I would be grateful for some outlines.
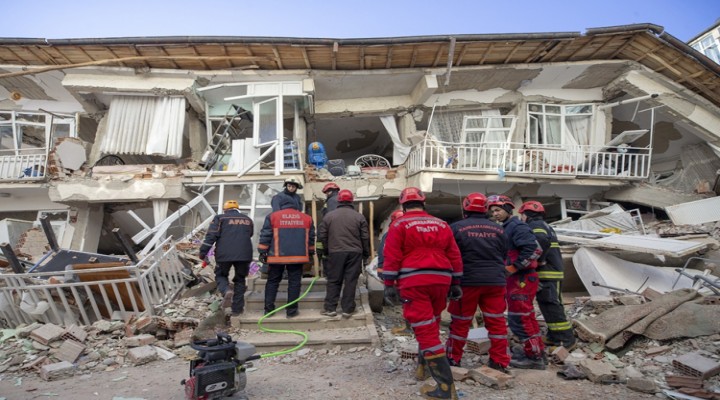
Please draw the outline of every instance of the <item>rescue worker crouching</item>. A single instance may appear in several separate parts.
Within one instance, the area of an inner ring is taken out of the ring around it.
[[[391,224],[385,243],[383,276],[385,285],[385,296],[388,304],[403,304],[403,316],[410,323],[418,343],[418,366],[415,378],[424,379],[428,371],[438,386],[424,385],[420,391],[426,398],[437,399],[458,399],[449,362],[439,335],[441,313],[445,309],[447,298],[458,301],[462,296],[460,285],[463,268],[461,256],[449,225],[445,222],[428,214],[424,208],[426,198],[423,192],[413,186],[402,190],[399,201],[405,213]]]
[[[505,260],[507,253],[507,238],[502,227],[487,218],[486,196],[480,193],[471,193],[463,201],[462,206],[464,219],[450,225],[462,256],[463,264],[463,275],[461,281],[463,295],[460,300],[449,302],[448,311],[451,315],[450,331],[446,344],[446,349],[451,364],[459,367],[464,350],[472,320],[479,306],[491,345],[489,352],[489,367],[506,373],[510,360],[508,353],[507,327],[504,313],[507,307],[505,298],[506,294]]]
[[[260,261],[268,263],[268,276],[265,289],[265,300],[264,311],[266,315],[275,310],[275,302],[279,286],[285,271],[287,271],[288,279],[288,304],[299,298],[304,264],[309,263],[315,251],[315,228],[311,217],[299,211],[295,202],[286,198],[279,205],[280,209],[266,216],[260,235],[258,246]],[[286,308],[286,318],[292,318],[299,315],[299,308],[297,303]]]
[[[252,219],[240,211],[237,201],[229,200],[223,204],[223,213],[215,216],[210,225],[199,251],[199,258],[204,260],[211,248],[215,244],[215,278],[218,290],[223,296],[229,295],[229,269],[234,268],[232,303],[231,309],[234,316],[241,314],[244,310],[244,295],[246,288],[246,280],[249,270],[249,264],[253,256],[251,238],[254,231],[254,225]]]
[[[536,298],[538,304],[548,328],[547,336],[542,339],[546,345],[555,347],[562,346],[570,351],[576,346],[576,340],[572,326],[566,316],[562,300],[562,283],[564,278],[563,263],[557,236],[554,230],[544,221],[545,211],[544,206],[538,201],[527,201],[519,209],[522,220],[528,224],[541,247],[543,251],[542,255],[538,260],[538,266],[537,271],[540,283]]]
[[[508,253],[506,262],[507,286],[507,301],[509,326],[514,335],[518,337],[522,344],[522,354],[513,353],[510,366],[515,368],[526,369],[546,369],[546,364],[543,344],[538,323],[535,317],[533,302],[538,289],[539,281],[537,271],[537,259],[542,255],[542,250],[531,231],[529,226],[511,214],[515,207],[511,199],[502,195],[494,195],[488,197],[487,205],[493,218],[502,225],[508,240]]]

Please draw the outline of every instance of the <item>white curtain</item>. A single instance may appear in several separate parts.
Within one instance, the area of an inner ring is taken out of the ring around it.
[[[405,144],[400,140],[399,133],[394,115],[387,115],[385,116],[380,116],[381,121],[390,136],[393,143],[393,165],[400,165],[404,163],[410,151],[411,147]]]
[[[566,145],[573,146],[581,145],[582,146],[590,145],[589,135],[590,129],[590,124],[591,116],[566,116]]]
[[[111,102],[108,117],[107,131],[101,146],[101,152],[108,154],[156,154],[171,157],[180,157],[182,150],[182,140],[185,118],[185,99],[180,97],[126,96],[114,96]]]

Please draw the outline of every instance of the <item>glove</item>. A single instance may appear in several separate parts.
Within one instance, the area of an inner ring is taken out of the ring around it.
[[[327,253],[324,248],[317,248],[316,246],[316,253],[319,258],[325,258],[327,255]]]
[[[259,253],[259,261],[263,263],[267,263],[268,252],[264,251],[260,252]]]
[[[311,249],[308,253],[310,257],[313,257],[316,253],[316,252],[312,250]]]
[[[400,303],[400,299],[398,291],[396,286],[385,286],[384,291],[384,298],[386,303],[391,306],[399,305]]]
[[[513,274],[519,271],[518,270],[514,265],[508,265],[506,266],[505,267],[505,273],[506,277],[508,277]]]
[[[451,300],[458,300],[462,297],[463,293],[461,288],[460,285],[451,285],[449,290],[448,297]]]
[[[203,260],[201,266],[202,268],[206,268],[208,264],[206,260]]]

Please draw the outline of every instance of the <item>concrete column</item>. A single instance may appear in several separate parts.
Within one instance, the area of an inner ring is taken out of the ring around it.
[[[71,246],[72,250],[95,253],[97,252],[104,218],[104,204],[88,204],[87,206],[77,206],[77,219],[74,225],[75,229]]]

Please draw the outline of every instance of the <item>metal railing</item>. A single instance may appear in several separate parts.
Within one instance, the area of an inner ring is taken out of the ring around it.
[[[47,157],[44,152],[41,154],[31,154],[3,155],[0,152],[0,180],[41,180],[45,178],[46,174],[46,167]],[[37,152],[38,149],[31,149]]]
[[[523,143],[463,143],[443,142],[430,139],[426,139],[412,147],[406,163],[409,175],[424,171],[478,172],[496,174],[541,175],[572,176],[607,178],[645,179],[650,175],[650,151],[646,148],[582,146],[563,147],[530,145]]]
[[[49,322],[61,325],[82,324],[89,325],[98,320],[111,319],[114,312],[154,315],[157,308],[171,302],[184,287],[185,282],[181,274],[182,265],[178,257],[177,251],[169,238],[135,265],[104,268],[16,274],[0,274],[0,328],[13,328],[22,323],[31,323],[36,321]]]

